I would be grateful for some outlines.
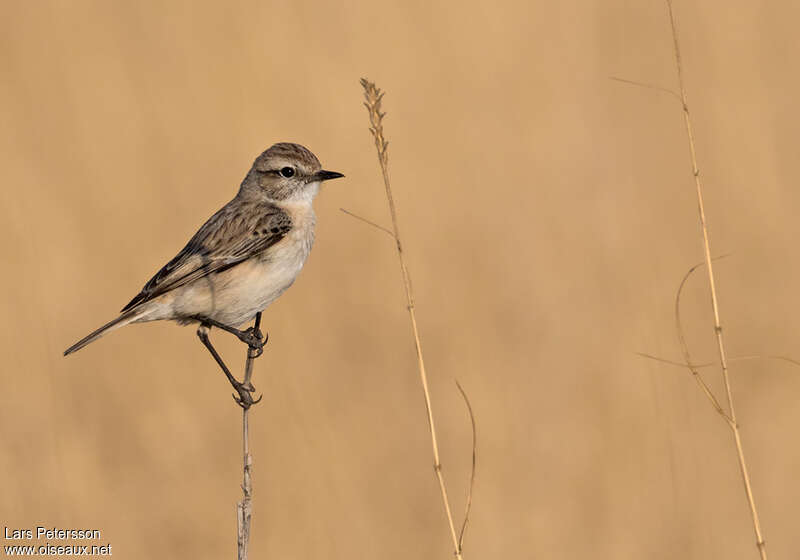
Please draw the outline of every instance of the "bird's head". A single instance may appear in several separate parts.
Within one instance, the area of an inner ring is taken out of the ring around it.
[[[341,173],[324,170],[316,156],[302,145],[291,143],[276,143],[257,157],[251,169],[242,183],[240,192],[256,195],[279,201],[293,200],[310,202],[319,191],[321,181],[343,177]]]

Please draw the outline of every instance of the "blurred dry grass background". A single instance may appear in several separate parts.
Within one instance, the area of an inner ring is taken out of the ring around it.
[[[678,358],[672,315],[673,291],[685,270],[703,258],[680,113],[671,96],[611,82],[610,74],[672,87],[675,82],[663,2],[571,1],[486,4],[255,2],[220,5],[183,2],[3,2],[0,97],[0,248],[4,256],[0,436],[0,517],[7,526],[57,525],[101,528],[118,558],[216,558],[234,555],[241,416],[223,377],[189,329],[163,323],[124,328],[66,360],[62,348],[112,316],[215,210],[231,197],[256,154],[276,140],[300,141],[348,178],[327,187],[317,201],[318,241],[299,282],[264,315],[272,339],[253,379],[266,398],[251,414],[255,496],[252,555],[259,558],[448,558],[451,554],[430,462],[429,442],[395,256],[386,236],[337,211],[341,206],[387,224],[388,216],[357,79],[366,74],[386,90],[392,177],[414,282],[445,468],[456,511],[460,511],[469,467],[469,423],[452,379],[457,376],[470,394],[479,426],[479,472],[465,558],[753,558],[756,553],[728,430],[684,371],[636,357],[635,350]],[[712,1],[676,3],[714,251],[735,253],[716,267],[730,356],[759,352],[797,355],[800,266],[797,255],[800,162],[795,158],[800,82],[796,73],[798,4]],[[732,382],[770,556],[791,559],[800,546],[797,529],[800,373],[785,363],[732,363]],[[706,284],[696,277],[685,293],[685,319],[697,360],[715,357]],[[218,336],[223,350],[244,357],[238,344]]]

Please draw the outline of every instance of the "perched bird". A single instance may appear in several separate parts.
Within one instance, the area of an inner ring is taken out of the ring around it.
[[[323,170],[317,157],[305,147],[291,143],[277,143],[258,156],[243,181],[236,196],[208,220],[181,251],[149,280],[140,292],[121,311],[119,316],[69,347],[63,355],[71,354],[110,332],[131,323],[159,320],[175,320],[182,324],[199,323],[198,335],[222,368],[245,404],[252,404],[251,387],[239,387],[208,339],[208,331],[213,325],[234,334],[260,353],[263,345],[258,327],[239,331],[236,327],[256,316],[291,286],[305,263],[314,240],[315,216],[312,205],[323,181],[343,177],[341,173]]]

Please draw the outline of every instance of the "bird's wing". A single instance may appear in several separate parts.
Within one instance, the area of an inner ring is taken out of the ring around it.
[[[124,312],[167,292],[213,273],[220,272],[263,252],[283,238],[289,231],[292,225],[290,217],[278,207],[270,203],[237,204],[229,203],[210,218],[198,231],[184,248],[146,283],[141,292],[121,310]]]

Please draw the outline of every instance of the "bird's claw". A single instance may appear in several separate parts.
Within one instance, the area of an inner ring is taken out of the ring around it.
[[[255,387],[250,383],[246,384],[240,383],[234,386],[238,394],[232,394],[234,401],[241,407],[246,410],[251,406],[260,402],[263,398],[263,394],[254,400],[252,394],[255,390]]]
[[[265,338],[260,329],[255,329],[254,327],[250,327],[240,332],[239,339],[248,345],[250,349],[256,353],[251,357],[256,358],[263,354],[263,347],[266,343],[268,339],[268,334]]]

